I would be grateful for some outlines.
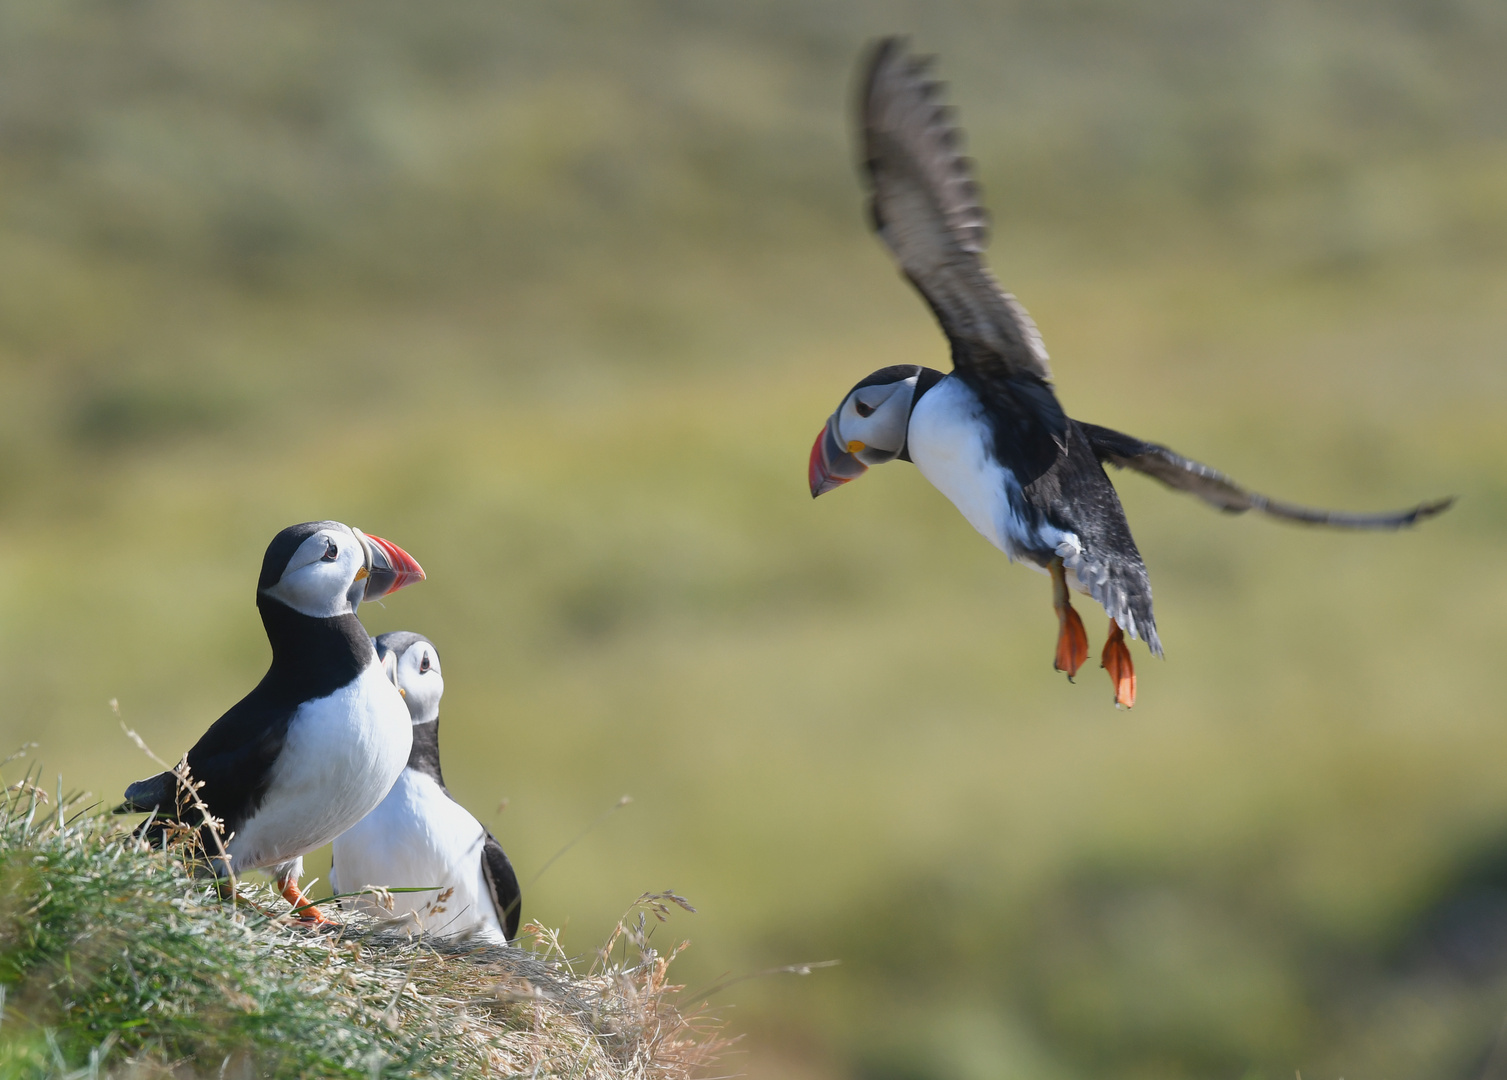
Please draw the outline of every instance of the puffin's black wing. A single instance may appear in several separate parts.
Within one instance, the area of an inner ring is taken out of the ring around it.
[[[483,850],[482,866],[494,907],[508,940],[512,941],[516,936],[521,918],[521,890],[514,870],[510,861],[498,841],[488,830]]]
[[[276,700],[264,681],[211,725],[188,754],[191,780],[204,783],[198,795],[213,814],[224,819],[227,839],[257,809],[271,782],[272,766],[280,752],[298,703]],[[180,815],[179,788],[173,773],[165,772],[130,785],[117,812],[156,812],[159,818],[177,819]]]
[[[954,367],[996,416],[1017,432],[1005,459],[1025,483],[1046,469],[1066,444],[1066,419],[1051,390],[1048,357],[1039,333],[1023,307],[1001,287],[981,256],[987,242],[987,219],[951,111],[941,103],[942,85],[929,77],[929,61],[906,54],[904,39],[887,37],[876,46],[861,92],[860,121],[872,223],[904,272],[929,304],[950,342]]]
[[[1180,455],[1166,447],[1103,427],[1079,422],[1099,460],[1143,473],[1174,489],[1195,495],[1207,503],[1232,514],[1255,510],[1283,520],[1342,528],[1379,530],[1404,528],[1441,513],[1454,503],[1453,497],[1439,499],[1402,511],[1362,514],[1304,507],[1279,501],[1245,489],[1227,476],[1208,466]]]

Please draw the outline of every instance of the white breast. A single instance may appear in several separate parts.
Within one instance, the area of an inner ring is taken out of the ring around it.
[[[240,828],[228,845],[234,868],[239,872],[292,860],[332,840],[379,804],[405,766],[411,748],[412,728],[405,702],[374,660],[352,683],[330,695],[303,704],[293,716],[268,789],[257,811]]]
[[[969,386],[950,374],[923,395],[913,410],[908,431],[908,453],[920,472],[959,509],[976,530],[1013,560],[1029,551],[1051,550],[1063,556],[1070,566],[1075,563],[1079,547],[1077,536],[1046,524],[1034,528],[1016,513],[1011,499],[1020,500],[1021,487],[1015,475],[995,458],[990,443],[993,433],[982,404]],[[1041,570],[1034,559],[1027,564]]]
[[[485,831],[479,822],[426,775],[406,768],[377,809],[334,841],[331,883],[339,891],[354,892],[366,886],[437,888],[433,891],[393,894],[394,910],[385,910],[370,896],[341,901],[380,919],[400,919],[413,928],[444,936],[502,942],[504,937],[482,869]]]

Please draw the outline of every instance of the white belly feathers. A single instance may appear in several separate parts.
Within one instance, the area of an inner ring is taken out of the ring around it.
[[[1019,515],[1011,501],[1021,499],[1021,487],[1015,475],[995,458],[991,444],[992,430],[982,404],[966,383],[951,375],[942,379],[915,404],[908,431],[908,454],[923,476],[943,493],[982,535],[1013,560],[1022,559],[1032,568],[1046,572],[1035,559],[1025,558],[1026,552],[1052,551],[1062,557],[1069,572],[1069,585],[1086,592],[1071,572],[1078,564],[1082,549],[1078,536],[1044,522],[1034,527]]]
[[[245,821],[227,845],[236,872],[288,862],[334,839],[380,803],[406,765],[412,741],[411,721],[404,701],[375,659],[353,682],[327,696],[304,703],[293,716],[268,789],[255,813]]]
[[[406,768],[379,807],[334,842],[331,884],[338,891],[354,892],[368,885],[423,888],[435,887],[434,891],[393,894],[394,910],[381,908],[372,897],[362,897],[342,902],[381,919],[401,919],[411,928],[449,937],[459,937],[501,943],[506,941],[482,869],[485,832],[478,820],[446,794],[429,775]]]
[[[1011,496],[1019,497],[1020,485],[1012,472],[996,460],[988,442],[992,434],[990,424],[974,391],[954,376],[945,377],[929,390],[914,407],[908,431],[909,456],[926,479],[942,492],[986,539],[1014,559],[1026,549],[1040,549],[1044,539],[1019,518],[1011,505]]]

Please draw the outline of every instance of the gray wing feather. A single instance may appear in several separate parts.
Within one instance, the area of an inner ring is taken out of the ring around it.
[[[1218,470],[1183,456],[1166,447],[1096,425],[1081,423],[1099,460],[1146,474],[1171,488],[1188,493],[1230,514],[1254,510],[1276,518],[1300,523],[1352,529],[1387,530],[1407,527],[1446,511],[1455,501],[1453,497],[1440,498],[1405,510],[1377,513],[1353,513],[1299,506],[1249,491]]]
[[[988,240],[987,218],[969,160],[961,154],[962,137],[950,110],[941,103],[942,85],[928,76],[930,61],[907,55],[904,38],[887,38],[877,45],[864,85],[860,107],[865,171],[871,192],[871,213],[874,226],[908,277],[927,300],[952,344],[954,365],[988,380],[1030,375],[1046,381],[1052,378],[1040,334],[1024,308],[998,282],[981,257]]]

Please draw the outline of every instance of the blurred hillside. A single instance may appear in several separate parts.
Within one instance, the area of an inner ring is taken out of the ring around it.
[[[673,886],[698,905],[684,966],[695,982],[812,959],[844,961],[803,981],[749,980],[721,994],[755,1077],[971,1080],[975,1077],[1507,1076],[1507,1046],[1491,1049],[1507,1007],[1507,732],[1500,697],[1507,516],[1507,8],[1490,0],[1177,0],[978,3],[242,3],[0,1],[0,670],[6,689],[0,744],[36,740],[48,765],[107,797],[150,768],[117,731],[110,697],[163,756],[176,755],[261,675],[267,648],[250,601],[263,546],[286,523],[333,516],[395,540],[424,563],[431,580],[362,615],[370,630],[422,630],[446,658],[446,776],[508,847],[524,881],[625,791],[635,798],[526,889],[526,910],[587,951],[639,892]],[[1117,478],[1154,580],[1167,663],[1141,663],[1141,704],[1124,716],[1096,669],[1071,686],[1050,670],[1055,624],[1043,580],[1005,563],[908,467],[885,468],[813,505],[803,475],[811,437],[852,382],[888,362],[946,362],[942,338],[864,227],[848,126],[852,73],[867,40],[899,29],[942,57],[996,221],[993,263],[1040,323],[1070,412],[1171,444],[1267,492],[1315,504],[1378,509],[1454,492],[1461,505],[1425,530],[1397,536],[1331,536],[1214,514],[1132,477]]]

